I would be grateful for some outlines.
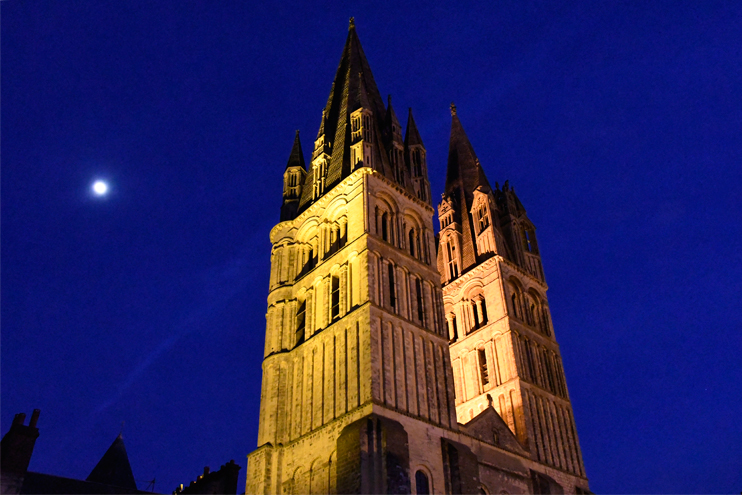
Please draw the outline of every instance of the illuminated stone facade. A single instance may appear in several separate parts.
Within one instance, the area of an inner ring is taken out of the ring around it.
[[[425,150],[410,111],[404,134],[390,101],[384,105],[352,22],[307,171],[297,133],[284,175],[284,196],[280,223],[271,230],[272,252],[258,440],[258,448],[248,456],[246,493],[521,493],[561,489],[573,493],[587,488],[587,480],[557,466],[548,467],[529,452],[528,435],[517,437],[491,406],[480,408],[473,395],[463,404],[477,410],[473,418],[460,416],[449,345],[450,327],[443,315],[456,303],[448,292],[444,302],[432,223],[433,214]],[[458,285],[458,280],[445,280],[447,289]],[[453,345],[465,345],[463,337]]]
[[[507,183],[491,188],[453,106],[452,125],[445,192],[439,205],[440,241],[438,252],[438,267],[441,273],[455,387],[457,419],[465,425],[493,402],[494,407],[520,442],[539,462],[575,476],[574,484],[585,475],[560,355],[551,322],[546,295],[547,288],[533,225],[515,192]]]

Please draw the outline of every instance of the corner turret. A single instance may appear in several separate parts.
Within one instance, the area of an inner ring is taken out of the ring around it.
[[[280,221],[290,220],[296,217],[303,184],[305,179],[306,173],[305,163],[300,141],[299,132],[297,129],[294,142],[284,174],[283,195],[283,201],[281,209]]]
[[[416,196],[427,203],[431,204],[430,184],[428,178],[426,156],[426,151],[413,117],[411,108],[408,109],[408,117],[404,142],[406,162],[411,175],[414,191]]]

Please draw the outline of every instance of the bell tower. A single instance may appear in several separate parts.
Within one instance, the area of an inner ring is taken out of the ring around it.
[[[440,239],[438,254],[438,266],[442,276],[444,300],[454,378],[458,421],[465,425],[492,403],[512,432],[537,461],[580,477],[585,475],[558,345],[552,327],[546,294],[547,289],[536,239],[535,228],[513,188],[506,182],[501,190],[497,184],[492,188],[457,115],[456,107],[452,105],[452,122],[445,193],[439,205]]]
[[[385,107],[380,95],[352,22],[316,140],[310,168],[305,173],[298,133],[284,175],[284,197],[280,223],[271,230],[272,250],[258,447],[248,458],[247,493],[410,493],[416,484],[409,471],[419,466],[429,446],[408,436],[417,428],[457,431],[453,385],[440,281],[435,264],[435,249],[428,181],[424,163],[425,149],[410,115],[408,122],[406,146],[390,100]],[[442,455],[436,457],[434,467],[424,472],[429,485],[444,486]],[[441,452],[440,432],[435,439],[435,450]],[[414,182],[408,167],[413,154]]]

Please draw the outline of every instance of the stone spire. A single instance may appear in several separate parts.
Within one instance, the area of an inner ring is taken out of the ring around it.
[[[386,110],[369,65],[360,43],[353,19],[351,19],[347,38],[327,102],[313,156],[313,161],[323,154],[329,155],[324,174],[323,190],[327,191],[350,173],[350,159],[351,129],[350,114],[362,107],[372,113],[373,118],[374,138],[380,144],[379,136],[380,124],[384,122]],[[314,184],[317,174],[310,172],[307,177],[299,204],[300,211],[306,208],[314,199]],[[382,147],[376,146],[376,152],[379,166],[386,172],[388,168],[388,162],[381,151]]]
[[[422,147],[423,143],[421,137],[415,123],[412,112],[412,108],[408,108],[408,117],[405,136],[404,141],[405,146],[421,145]]]
[[[281,208],[280,221],[290,220],[296,217],[297,212],[302,190],[302,185],[305,181],[306,173],[306,168],[299,135],[299,131],[297,130],[292,148],[284,174],[283,195],[283,200]]]
[[[291,152],[287,163],[286,170],[293,167],[299,167],[303,170],[306,170],[305,162],[302,150],[300,141],[299,130],[297,130]]]
[[[449,145],[448,165],[446,179],[445,192],[449,193],[458,186],[462,187],[469,200],[473,192],[480,185],[492,190],[472,146],[465,132],[457,114],[455,105],[451,103],[452,121]]]
[[[489,193],[491,188],[472,146],[464,130],[456,111],[456,107],[452,102],[451,107],[452,118],[446,179],[444,197],[455,206],[457,220],[461,227],[461,274],[479,262],[476,238],[470,214],[470,210],[473,204],[474,191],[480,188],[485,193]]]

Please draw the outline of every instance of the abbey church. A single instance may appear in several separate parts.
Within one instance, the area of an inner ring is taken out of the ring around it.
[[[434,205],[427,173],[426,150],[410,110],[404,128],[390,100],[382,100],[352,21],[311,154],[311,161],[306,164],[298,132],[283,177],[283,200],[279,222],[270,232],[272,251],[257,449],[248,456],[246,494],[357,493],[449,493],[453,494],[590,493],[546,294],[547,287],[534,228],[512,187],[490,183],[453,106],[445,191],[439,204]],[[437,212],[441,232],[436,240],[432,219]]]

